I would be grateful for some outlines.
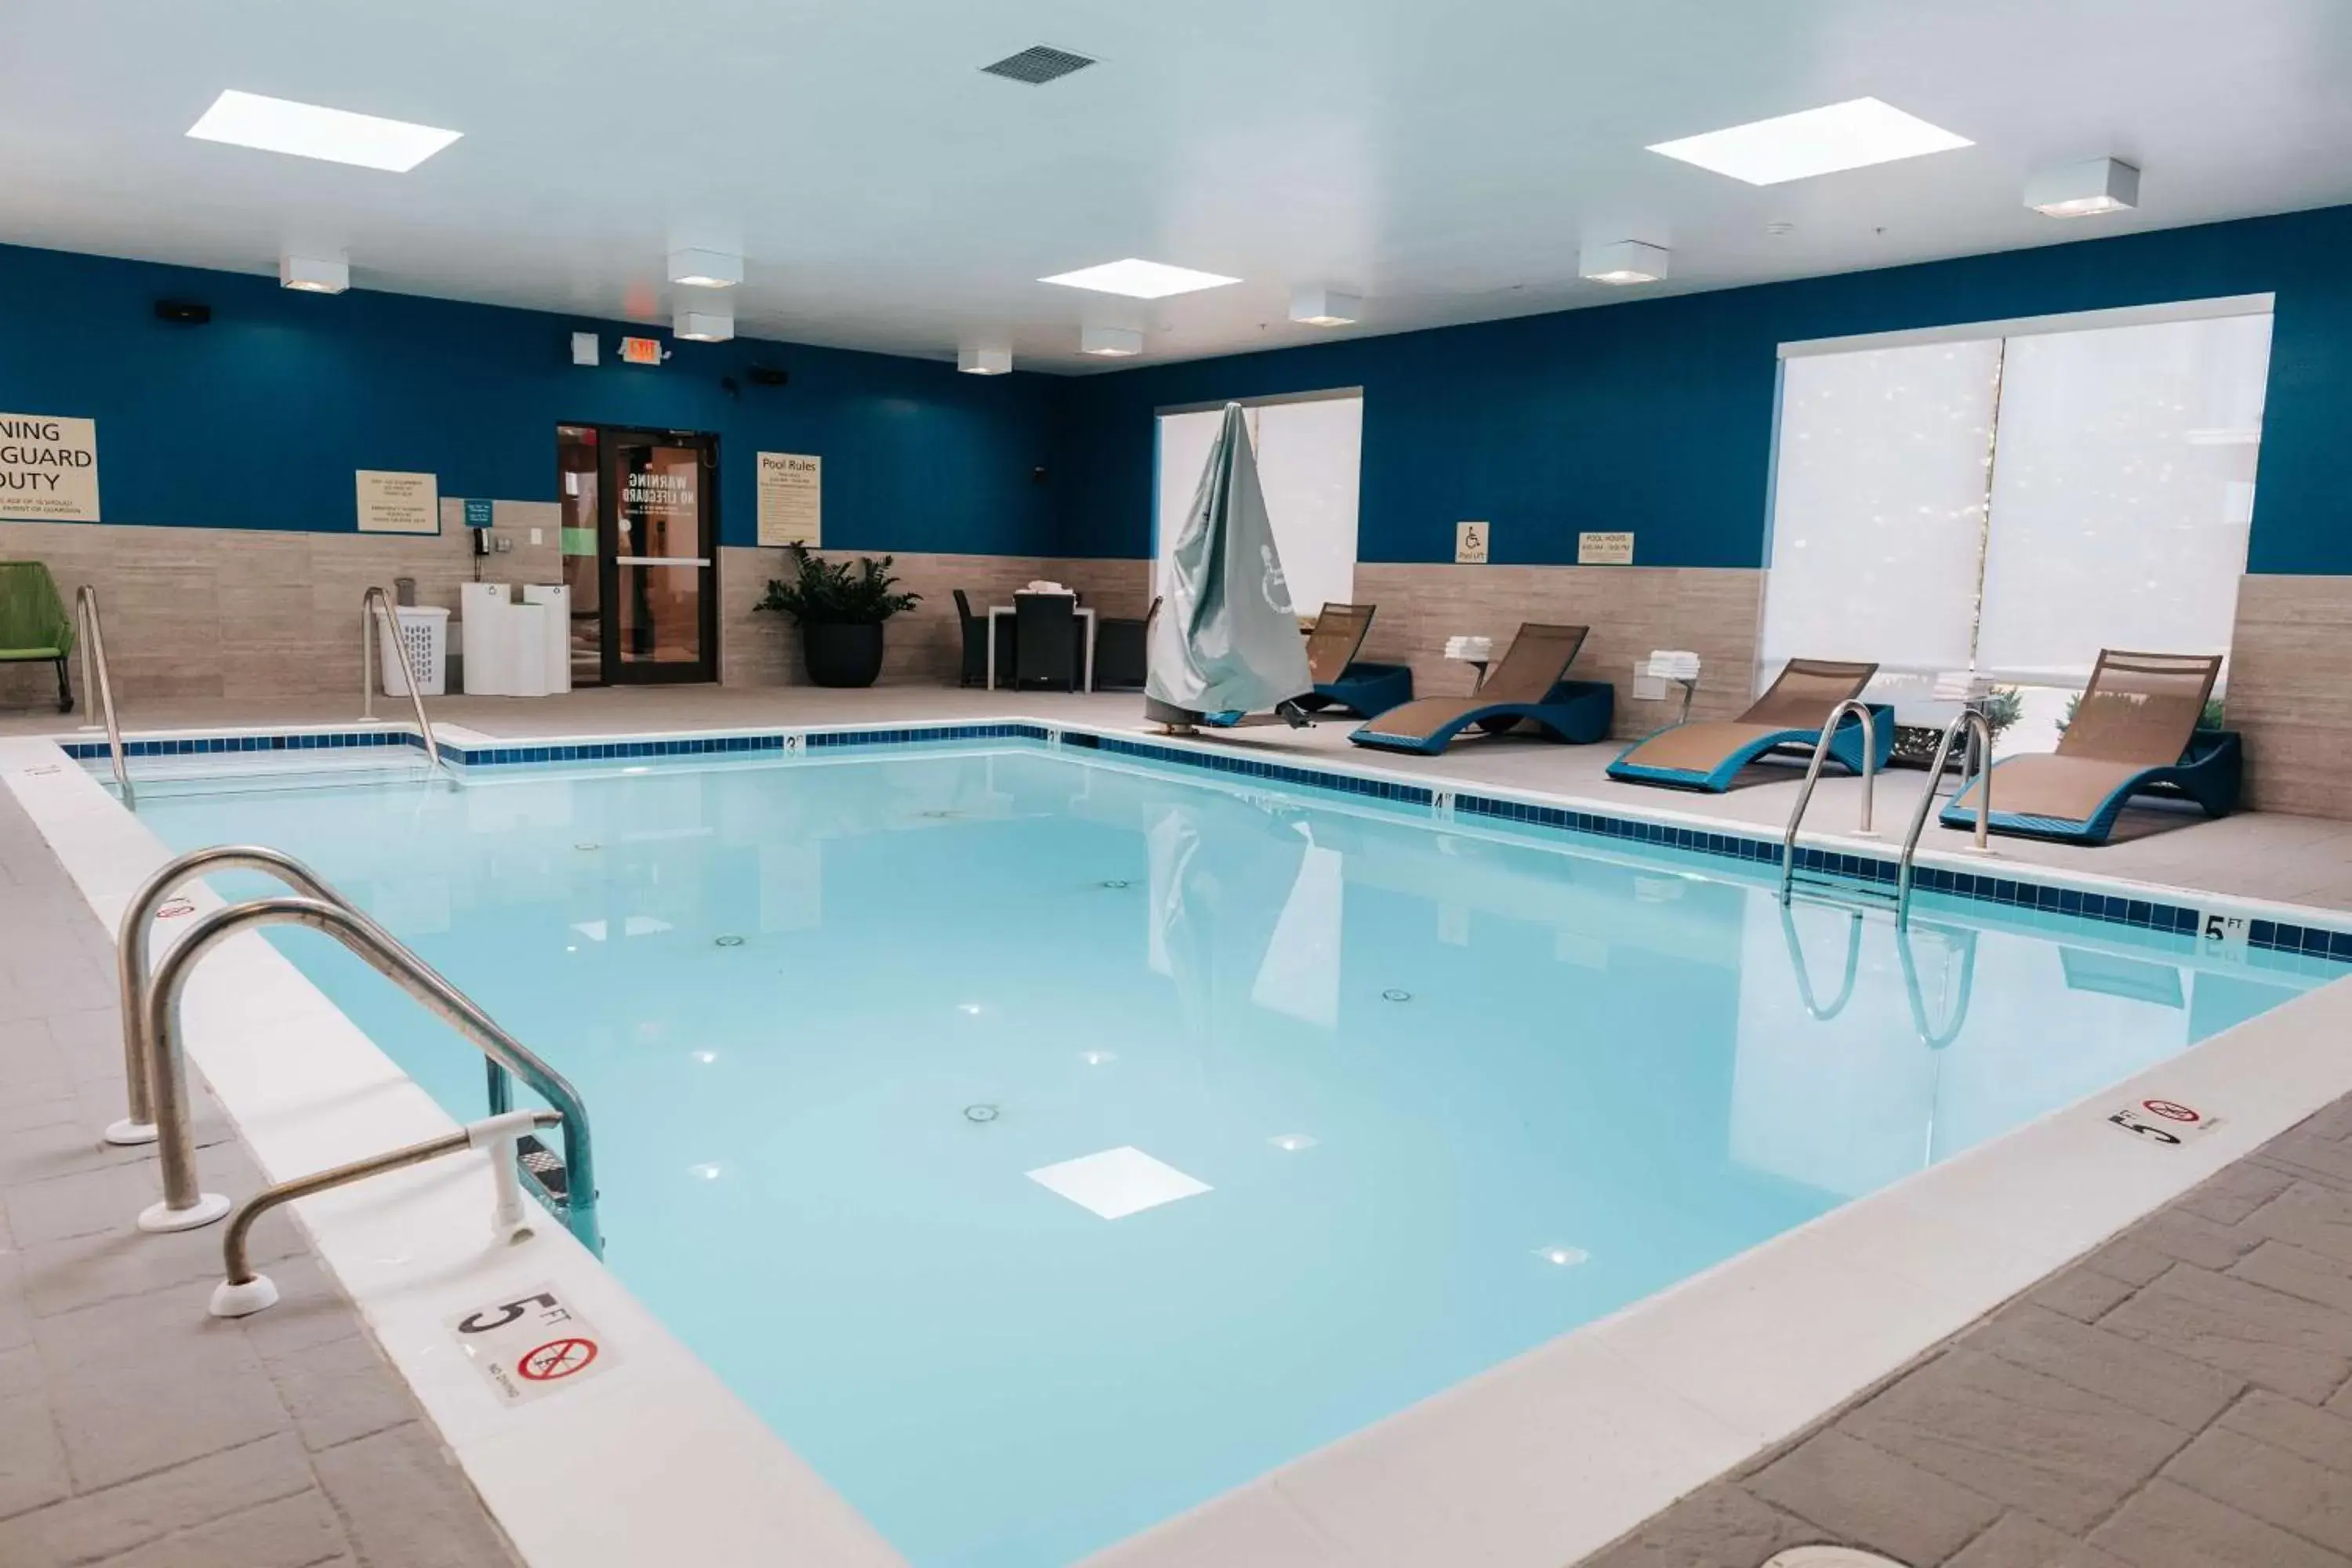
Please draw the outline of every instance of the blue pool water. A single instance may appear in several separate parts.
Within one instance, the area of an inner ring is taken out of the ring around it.
[[[821,761],[500,773],[455,790],[407,783],[142,793],[142,817],[175,847],[258,839],[306,858],[573,1079],[595,1118],[609,1264],[919,1567],[1037,1568],[1076,1559],[1907,1173],[2095,1090],[2320,981],[2316,961],[2259,953],[2222,965],[2183,938],[1926,899],[1905,942],[1886,918],[1780,902],[1752,868],[1563,837],[1454,827],[1339,797],[1280,796],[1013,744]],[[458,1117],[482,1113],[479,1058],[323,937],[278,932],[286,952]],[[1106,1219],[1026,1173],[1130,1147],[1209,1189]]]

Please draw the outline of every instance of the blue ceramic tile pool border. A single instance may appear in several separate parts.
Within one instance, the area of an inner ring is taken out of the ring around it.
[[[1232,752],[1169,745],[1019,721],[846,730],[784,731],[724,736],[533,743],[492,747],[442,746],[444,757],[467,768],[686,756],[790,754],[795,738],[805,752],[996,740],[1027,741],[1162,764],[1350,795],[1523,826],[1572,833],[1755,864],[1777,864],[1781,852],[1778,839],[1609,815],[1371,776],[1259,760]],[[1916,888],[1946,896],[2168,933],[2194,935],[2202,912],[2196,907],[1922,865],[1915,868]],[[131,758],[391,747],[424,748],[421,737],[404,730],[363,731],[141,740],[124,743]],[[2248,946],[2352,963],[2352,932],[2250,917]],[[1894,887],[1898,868],[1892,858],[1800,847],[1798,869]],[[108,756],[106,742],[77,740],[58,742],[68,756],[82,763]]]

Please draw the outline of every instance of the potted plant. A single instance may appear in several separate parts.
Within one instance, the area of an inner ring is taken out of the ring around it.
[[[800,546],[792,547],[793,577],[771,580],[758,609],[788,615],[799,626],[805,662],[812,682],[823,687],[860,688],[872,685],[880,671],[884,649],[884,622],[919,603],[919,595],[897,591],[898,579],[890,571],[895,557],[861,557],[854,569],[847,562],[824,560]]]

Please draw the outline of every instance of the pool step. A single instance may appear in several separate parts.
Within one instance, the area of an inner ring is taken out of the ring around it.
[[[1804,897],[1817,902],[1837,906],[1894,910],[1899,900],[1894,885],[1849,878],[1799,872],[1790,879],[1790,889],[1792,897]]]

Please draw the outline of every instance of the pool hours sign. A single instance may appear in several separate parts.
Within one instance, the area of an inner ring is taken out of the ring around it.
[[[47,521],[100,521],[95,420],[0,413],[0,520]]]

